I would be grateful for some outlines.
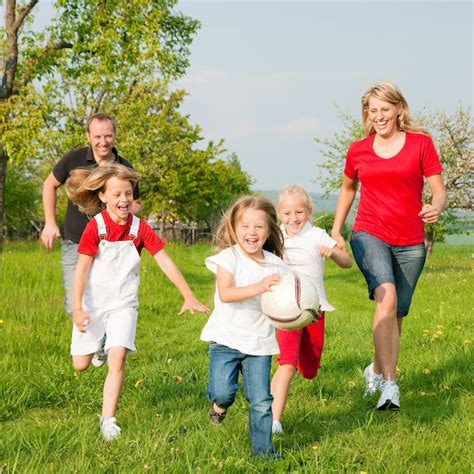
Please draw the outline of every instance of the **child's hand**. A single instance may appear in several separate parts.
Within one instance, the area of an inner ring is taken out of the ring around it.
[[[196,311],[207,313],[209,312],[209,309],[204,305],[193,295],[187,297],[184,302],[178,315],[182,315],[184,312],[189,311],[192,315]]]
[[[333,252],[334,248],[332,248],[332,249],[326,246],[321,246],[320,251],[320,256],[324,259],[331,257],[331,255]]]
[[[81,309],[79,310],[73,310],[73,314],[72,315],[73,320],[80,332],[85,332],[86,329],[90,321],[88,314]]]
[[[258,293],[261,294],[271,290],[271,286],[277,284],[281,281],[281,276],[278,274],[273,274],[266,277],[256,284],[257,285]]]

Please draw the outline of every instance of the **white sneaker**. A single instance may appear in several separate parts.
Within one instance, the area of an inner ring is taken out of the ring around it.
[[[377,404],[377,410],[400,410],[400,396],[399,389],[395,381],[385,381],[385,379],[382,383],[382,391],[381,395]]]
[[[111,417],[107,418],[107,417],[100,416],[100,431],[105,441],[110,441],[115,439],[120,436],[121,430],[116,423],[116,417]]]
[[[107,353],[105,352],[105,348],[106,336],[105,334],[100,343],[100,346],[98,350],[93,356],[91,360],[91,364],[95,367],[102,367],[105,363],[107,360]]]
[[[284,434],[281,422],[276,420],[273,420],[272,427],[272,434]]]
[[[365,391],[364,396],[373,395],[378,392],[381,388],[383,378],[382,374],[376,374],[373,370],[373,363],[372,363],[364,369],[364,377],[366,388],[365,386]]]

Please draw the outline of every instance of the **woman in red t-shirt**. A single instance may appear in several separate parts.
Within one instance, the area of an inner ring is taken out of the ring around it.
[[[375,350],[373,362],[364,370],[366,388],[365,395],[382,392],[376,407],[380,410],[396,410],[400,408],[399,389],[396,383],[396,368],[398,359],[402,318],[408,314],[413,293],[426,258],[424,242],[424,224],[437,222],[446,203],[446,192],[441,175],[442,168],[431,138],[426,131],[412,122],[406,101],[397,86],[389,82],[377,82],[362,97],[362,119],[366,138],[352,143],[349,148],[332,231],[332,236],[342,248],[346,245],[340,232],[354,200],[360,182],[360,199],[350,242],[354,257],[367,282],[370,299],[375,300],[375,313],[373,323],[373,335]],[[431,204],[422,204],[423,179],[428,182],[432,195]]]

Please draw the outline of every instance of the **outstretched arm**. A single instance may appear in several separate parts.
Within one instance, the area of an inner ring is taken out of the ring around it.
[[[154,257],[160,268],[163,272],[176,287],[184,298],[184,302],[178,315],[182,315],[185,311],[189,310],[193,315],[195,310],[206,313],[210,310],[196,298],[181,272],[173,261],[164,250],[160,250]]]
[[[447,196],[446,190],[442,178],[440,174],[437,174],[426,178],[432,194],[432,200],[431,204],[424,204],[419,214],[424,223],[432,224],[436,223],[439,219],[446,204]]]
[[[44,182],[42,196],[45,220],[45,226],[41,234],[41,241],[48,250],[51,250],[55,239],[60,237],[60,232],[56,222],[56,190],[62,185],[54,176],[51,172]]]
[[[218,265],[217,270],[217,288],[221,301],[225,303],[236,302],[244,300],[261,294],[267,291],[269,291],[271,286],[280,282],[281,278],[277,273],[266,277],[256,283],[242,287],[235,287],[232,273]]]
[[[338,242],[337,246],[341,249],[345,248],[345,243],[341,233],[342,228],[352,205],[357,191],[358,180],[349,178],[344,174],[342,185],[340,189],[336,208],[334,221],[331,233],[331,236]]]

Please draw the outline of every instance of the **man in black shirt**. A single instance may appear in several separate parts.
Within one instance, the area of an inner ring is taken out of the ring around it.
[[[56,190],[65,183],[73,169],[80,168],[101,166],[111,162],[115,162],[133,168],[129,162],[120,157],[114,147],[115,137],[115,123],[112,117],[102,113],[98,113],[91,116],[87,122],[87,138],[91,147],[74,149],[61,158],[45,181],[43,187],[43,204],[45,216],[45,226],[41,235],[41,241],[50,251],[55,239],[60,237],[60,231],[56,221]],[[72,285],[75,267],[78,259],[77,247],[82,234],[90,218],[81,212],[69,199],[65,218],[61,260],[62,270],[62,280],[65,291],[65,309],[68,314],[72,314]],[[139,200],[138,184],[134,191],[134,202],[132,208],[132,213],[139,214],[141,210],[141,204]]]

